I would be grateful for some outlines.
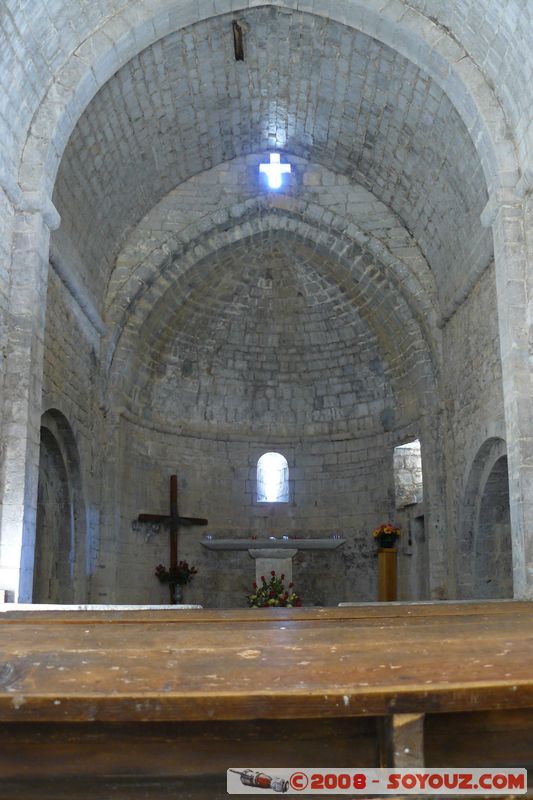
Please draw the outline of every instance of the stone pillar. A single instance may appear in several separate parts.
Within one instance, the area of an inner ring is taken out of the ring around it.
[[[122,587],[118,578],[120,567],[120,555],[122,546],[121,537],[131,535],[131,520],[122,520],[122,504],[121,499],[124,495],[123,481],[127,481],[128,471],[125,460],[128,446],[127,437],[119,410],[107,411],[104,426],[104,442],[101,453],[102,462],[100,468],[102,477],[100,515],[97,535],[94,545],[94,553],[93,574],[91,582],[91,601],[95,603],[104,603],[129,601],[131,593],[127,583]],[[168,528],[164,532],[168,537]],[[123,590],[124,598],[119,594]],[[105,536],[101,535],[105,529]]]
[[[5,344],[6,369],[3,396],[3,442],[1,482],[2,500],[0,515],[0,588],[21,602],[31,601],[32,593],[39,454],[44,339],[50,227],[57,227],[46,223],[43,214],[36,210],[19,210],[15,216],[11,268],[10,302],[7,340]]]
[[[449,565],[450,551],[454,548],[449,546],[446,522],[447,516],[445,483],[446,479],[445,456],[446,438],[443,431],[444,423],[442,410],[435,408],[432,413],[427,413],[422,417],[420,435],[424,488],[424,527],[425,531],[429,597],[426,599],[437,600],[447,599],[453,591],[451,583],[453,572]]]
[[[528,282],[532,264],[528,265],[526,244],[524,207],[521,202],[501,202],[496,209],[492,222],[494,241],[500,340],[509,473],[513,558],[514,597],[533,599],[533,386],[531,377],[528,298],[532,295]]]

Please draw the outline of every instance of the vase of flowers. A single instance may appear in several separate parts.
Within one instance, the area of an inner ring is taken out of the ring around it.
[[[373,530],[372,535],[377,541],[380,548],[392,548],[395,546],[396,542],[400,535],[401,527],[395,527],[390,523],[383,524]]]
[[[158,565],[155,570],[155,575],[161,583],[168,583],[170,592],[170,604],[180,604],[183,600],[183,586],[191,582],[194,576],[198,571],[195,566],[190,567],[187,561],[181,560],[176,567],[171,567],[168,569],[161,564]]]
[[[285,575],[277,576],[275,570],[272,570],[268,582],[265,576],[261,576],[261,584],[259,585],[254,580],[252,592],[247,595],[247,602],[249,607],[257,608],[270,607],[297,607],[301,606],[301,600],[297,594],[293,591],[293,584],[291,581],[286,589],[284,583]]]

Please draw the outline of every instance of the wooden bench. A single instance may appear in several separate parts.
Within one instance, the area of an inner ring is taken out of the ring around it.
[[[200,800],[224,798],[227,767],[349,767],[400,766],[533,767],[533,603],[508,601],[487,603],[373,604],[327,609],[100,611],[13,611],[0,614],[0,798],[186,798]]]

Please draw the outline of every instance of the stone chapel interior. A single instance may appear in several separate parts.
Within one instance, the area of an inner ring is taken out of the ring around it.
[[[62,3],[38,4],[25,41],[18,22],[23,4],[11,3],[12,42],[23,40],[25,84],[13,65],[0,118],[3,145],[0,181],[1,315],[4,336],[0,556],[0,586],[7,599],[42,603],[167,604],[169,590],[154,577],[156,565],[170,563],[167,528],[137,521],[141,512],[168,513],[169,477],[177,473],[180,514],[208,518],[208,525],[179,528],[178,553],[199,571],[184,591],[184,602],[210,607],[243,607],[256,572],[248,550],[215,550],[205,544],[221,539],[294,540],[293,580],[305,606],[377,600],[375,527],[390,520],[403,528],[398,547],[398,600],[532,597],[532,413],[528,297],[531,256],[531,57],[525,5],[517,1],[407,2],[196,2],[109,3],[106,15]],[[258,461],[270,451],[285,457],[287,481],[281,501],[259,495]],[[278,189],[259,168],[275,155],[286,168]],[[299,540],[343,540],[333,549],[298,550]]]

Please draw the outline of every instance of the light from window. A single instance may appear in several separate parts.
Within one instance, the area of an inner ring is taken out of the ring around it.
[[[282,176],[287,173],[291,173],[291,165],[287,163],[281,163],[280,157],[280,153],[270,153],[270,163],[261,163],[259,166],[260,173],[266,174],[269,188],[273,189],[277,189],[282,186],[283,178]]]
[[[406,506],[423,502],[423,483],[421,449],[420,441],[416,440],[394,448],[394,472],[396,503],[396,508],[402,508]]]
[[[289,501],[289,474],[288,463],[284,456],[279,453],[273,452],[266,452],[259,460],[257,466],[257,502],[270,502],[281,503]]]

